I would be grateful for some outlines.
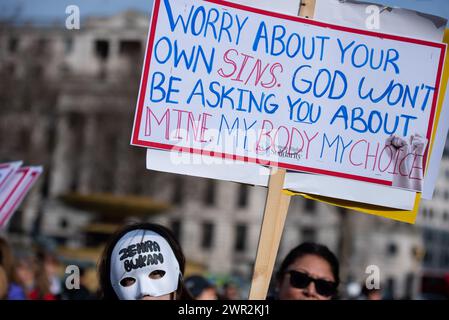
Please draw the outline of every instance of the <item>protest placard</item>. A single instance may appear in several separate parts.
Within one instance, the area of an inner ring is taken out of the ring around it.
[[[416,191],[422,190],[422,177],[432,133],[445,50],[445,45],[430,41],[370,32],[285,16],[220,1],[185,1],[181,7],[176,7],[169,1],[156,1],[154,10],[132,138],[133,144],[183,153],[248,162],[247,169],[258,170],[260,164],[349,179],[355,182],[366,182]],[[280,194],[286,171],[280,170],[269,178],[269,189],[250,295],[252,299],[263,298],[266,292],[290,199],[288,193]],[[425,68],[429,73],[415,83],[413,66],[418,56],[426,60]],[[420,199],[413,191],[395,190],[410,195],[405,208],[415,210]],[[214,174],[189,168],[188,174],[218,178],[227,176],[225,172]],[[147,167],[171,171],[160,165],[163,158],[151,163],[152,157],[147,156]],[[316,72],[307,73],[306,78],[297,78],[297,73],[305,69]],[[231,181],[244,182],[248,176],[240,175]],[[365,144],[366,152],[353,151],[360,144]],[[266,185],[268,179],[253,179],[256,184]],[[310,16],[314,8],[305,1]],[[393,209],[387,216],[393,218],[396,213]],[[267,73],[272,82],[265,82]],[[338,205],[334,199],[329,199],[331,204]],[[312,51],[307,52],[307,40]],[[408,54],[415,49],[416,55]],[[362,205],[368,211],[373,209]]]
[[[437,112],[436,118],[439,124],[433,136],[433,144],[431,144],[431,157],[426,169],[426,173],[424,183],[424,188],[422,194],[423,199],[432,199],[435,188],[441,161],[449,129],[449,94],[447,88],[448,88],[449,70],[449,62],[446,58],[443,74],[443,79],[439,103],[441,107],[438,114]],[[449,29],[446,29],[444,35],[444,42],[449,45]],[[446,56],[449,54],[447,50]]]
[[[39,176],[42,171],[42,167],[22,167],[17,170],[9,180],[0,193],[0,228],[5,227],[15,211],[23,200],[28,192]]]
[[[155,2],[141,87],[136,114],[132,143],[136,145],[236,159],[307,172],[322,174],[414,190],[422,190],[422,167],[426,164],[428,145],[432,131],[445,48],[443,44],[421,40],[348,28],[255,9],[221,1],[201,1],[185,0],[181,6],[169,0]]]
[[[441,42],[444,34],[447,23],[447,19],[440,17],[407,9],[392,7],[374,3],[332,0],[317,0],[314,12],[314,19],[336,24],[342,24],[350,27],[375,29],[376,31],[422,39],[430,41]],[[422,199],[431,199],[435,185],[435,178],[438,174],[439,164],[441,160],[442,149],[444,145],[447,135],[447,129],[449,121],[449,117],[443,117],[439,118],[437,113],[437,119],[438,127],[435,133],[439,136],[431,143],[435,145],[435,152],[430,154],[430,160],[427,162],[433,165],[427,165],[425,172],[424,184],[422,194]],[[441,89],[440,101],[444,98],[445,87],[443,82]],[[445,113],[445,109],[446,105],[442,105],[441,113]]]
[[[22,162],[20,161],[15,161],[17,162],[1,163],[0,166],[0,192],[2,189],[6,184],[9,178],[11,178],[16,170],[21,166]]]
[[[352,209],[367,212],[361,209],[363,203],[379,206],[377,213],[382,215],[382,210],[386,209],[385,214],[391,217],[389,208],[404,210],[398,220],[411,222],[415,220],[416,214],[411,211],[415,206],[416,201],[414,192],[398,189],[393,189],[378,185],[370,185],[360,182],[326,176],[312,175],[291,171],[287,173],[284,188],[301,193],[308,193],[315,196],[321,196],[329,198],[341,199],[359,203]],[[147,149],[147,169],[245,183],[263,186],[267,186],[269,171],[267,167],[251,163],[244,164],[240,161],[227,159],[223,160],[204,155],[170,152],[154,149]],[[395,8],[383,11],[376,27],[382,32],[434,41],[441,41],[443,37],[443,31],[446,20],[441,18],[422,14],[414,11]],[[371,3],[361,3],[330,1],[318,1],[314,12],[313,5],[301,6],[309,9],[307,14],[313,17],[316,12],[316,17],[322,21],[345,25],[362,29],[368,28],[366,8],[371,7]],[[438,171],[438,164],[441,159],[441,152],[447,130],[447,118],[439,117],[438,135],[441,139],[436,140],[436,152],[431,154],[430,162],[434,165],[429,165],[426,171],[427,176],[435,176]],[[286,5],[281,8],[276,4],[263,2],[251,3],[259,8],[275,11],[281,11],[295,16],[299,2],[287,1]],[[425,179],[425,187],[429,188],[432,184]],[[247,4],[247,1],[235,0],[234,2]],[[441,110],[447,105],[440,105]]]

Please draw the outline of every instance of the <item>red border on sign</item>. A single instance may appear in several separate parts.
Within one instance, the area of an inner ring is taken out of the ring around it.
[[[8,203],[9,200],[15,192],[29,172],[30,168],[21,168],[15,173],[19,173],[23,174],[23,175],[12,189],[4,201],[0,206],[0,212],[4,207],[6,203]]]
[[[270,162],[265,160],[205,150],[146,141],[139,139],[139,131],[143,113],[145,93],[144,91],[147,86],[148,76],[154,41],[154,37],[161,0],[155,0],[153,10],[152,18],[149,30],[144,66],[139,93],[137,109],[134,122],[131,144],[138,146],[167,150],[175,150],[189,153],[200,154],[205,153],[210,156],[261,164],[265,164],[270,163],[270,165],[286,169],[326,175],[391,186],[393,181],[379,179],[315,168],[302,166],[279,162]],[[437,104],[438,97],[446,48],[446,44],[382,33],[369,31],[331,24],[299,17],[273,12],[220,0],[203,0],[203,1],[258,14],[302,23],[310,25],[322,27],[340,31],[354,33],[373,37],[393,40],[438,48],[441,52],[435,85],[435,89],[432,106],[429,117],[429,123],[426,138],[430,141]],[[424,169],[426,162],[430,143],[428,143],[424,155]]]
[[[13,168],[12,164],[8,163],[4,163],[6,164],[0,164],[0,168],[10,168],[10,170],[7,174],[2,183],[0,183],[0,191],[2,188],[6,183],[13,173],[16,172],[16,171],[11,168]]]
[[[30,187],[36,180],[39,176],[41,172],[34,171],[36,172],[31,172],[31,179],[23,189],[21,193],[11,207],[9,211],[5,214],[0,222],[0,226],[3,226],[6,221],[8,221],[9,218],[15,210],[16,206],[21,202],[28,191]],[[22,170],[26,170],[23,177],[21,178],[19,183],[18,183],[14,189],[14,191],[22,184],[23,180],[28,174],[31,169],[32,168],[27,168]],[[8,199],[15,193],[11,192],[10,197],[9,195]],[[9,200],[5,201],[6,204]],[[18,169],[21,170],[23,169]]]

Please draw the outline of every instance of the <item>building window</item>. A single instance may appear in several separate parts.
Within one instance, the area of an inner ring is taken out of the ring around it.
[[[413,294],[413,290],[414,286],[415,278],[413,273],[408,273],[406,277],[405,284],[405,296],[408,300],[412,299]]]
[[[176,220],[172,220],[171,225],[171,229],[174,236],[177,241],[180,242],[181,238],[182,229],[181,225],[181,221],[177,219]]]
[[[38,54],[44,54],[48,49],[49,44],[49,40],[44,38],[39,38],[37,41],[36,45],[36,49]]]
[[[236,226],[236,240],[234,248],[236,252],[244,252],[246,248],[247,228],[247,226],[243,224],[240,224]]]
[[[433,209],[429,209],[428,212],[428,218],[431,219],[432,219],[434,214]]]
[[[174,185],[173,199],[172,200],[175,205],[180,205],[182,204],[184,199],[183,198],[183,181],[184,181],[181,176],[178,176],[175,178]]]
[[[69,37],[64,39],[64,48],[65,54],[68,54],[72,52],[73,48],[73,38],[72,38]]]
[[[41,195],[44,199],[48,198],[50,189],[50,177],[49,170],[45,170],[43,174],[42,181],[43,181],[41,189]]]
[[[427,266],[431,266],[432,264],[433,256],[431,251],[430,250],[426,250],[424,257],[424,265]]]
[[[427,216],[427,208],[425,208],[423,207],[421,211],[422,213],[423,218],[426,218]]]
[[[248,186],[244,184],[240,184],[239,187],[238,199],[238,203],[237,204],[239,208],[243,208],[247,207],[248,199]]]
[[[19,43],[19,39],[15,37],[13,37],[9,39],[8,46],[8,51],[11,53],[16,53],[18,51]]]
[[[21,145],[24,149],[29,147],[30,143],[30,140],[31,136],[28,128],[21,128],[21,129],[18,136],[20,143],[20,147]]]
[[[11,77],[17,76],[16,75],[16,69],[17,69],[15,64],[12,62],[7,64],[6,64],[5,68],[6,74],[7,74]]]
[[[443,221],[445,222],[449,221],[449,212],[444,212],[443,215]]]
[[[444,257],[443,266],[441,267],[445,268],[449,267],[449,253],[447,252],[446,251]]]
[[[35,65],[30,68],[30,73],[31,77],[35,78],[36,79],[42,78],[44,74],[44,70],[43,66],[39,65]]]
[[[389,243],[387,246],[387,255],[391,257],[395,256],[397,253],[398,249],[396,244],[394,243]]]
[[[212,248],[213,244],[213,240],[214,226],[212,223],[208,222],[204,222],[202,225],[202,230],[201,247],[204,249],[208,249]]]
[[[429,242],[429,243],[433,241],[433,232],[429,230],[424,230],[424,240],[425,242]]]
[[[95,55],[102,60],[106,60],[108,58],[109,54],[109,42],[106,40],[96,40],[95,43]]]
[[[216,189],[215,181],[212,179],[208,179],[206,185],[205,195],[204,202],[206,206],[213,206],[215,203],[215,198],[216,192],[215,187]]]
[[[65,218],[61,218],[59,222],[59,227],[62,229],[66,229],[68,226],[69,225],[67,219]]]
[[[71,192],[78,192],[80,185],[80,175],[82,168],[81,160],[80,157],[73,156],[70,160],[70,164],[71,168],[70,170],[71,176],[69,187]],[[82,114],[74,113],[68,113],[67,118],[70,128],[70,132],[83,132],[84,128],[84,119]],[[73,145],[71,151],[73,155],[80,154],[84,148],[83,143],[83,139],[81,134],[77,134],[74,138]]]
[[[309,213],[314,213],[316,209],[316,205],[315,201],[309,199],[305,199],[305,211]]]
[[[420,258],[421,251],[419,247],[415,246],[413,246],[410,251],[410,254],[412,258],[416,259],[420,259],[421,257]]]
[[[442,248],[449,248],[449,233],[444,231],[441,232],[441,237],[440,244]]]
[[[316,240],[316,231],[314,228],[310,227],[304,227],[300,229],[301,236],[301,240],[304,242],[315,242]]]
[[[119,42],[119,55],[124,56],[132,58],[139,57],[141,53],[141,43],[140,41],[130,40],[124,40]]]

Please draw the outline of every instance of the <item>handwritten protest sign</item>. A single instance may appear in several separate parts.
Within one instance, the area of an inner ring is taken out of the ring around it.
[[[380,32],[394,34],[438,42],[442,41],[447,23],[447,19],[432,15],[403,8],[394,7],[387,10],[381,10],[384,6],[375,3],[332,0],[322,0],[316,2],[314,13],[314,19],[357,28],[374,28]],[[438,107],[435,121],[439,123],[437,130],[433,133],[439,135],[431,143],[429,150],[432,151],[432,143],[435,147],[429,157],[425,172],[424,183],[422,194],[422,199],[432,199],[432,194],[435,187],[435,178],[439,172],[439,164],[441,160],[442,151],[447,135],[447,129],[449,117],[438,117]],[[444,79],[442,79],[443,83],[440,87],[440,101],[444,96],[445,89],[444,84]],[[372,10],[377,7],[380,15],[372,15],[377,10]],[[443,105],[442,115],[446,106]]]
[[[314,196],[348,200],[354,203],[358,203],[356,208],[349,203],[345,206],[359,211],[363,203],[379,206],[379,211],[389,207],[407,211],[401,211],[401,215],[406,216],[408,222],[414,221],[417,214],[409,211],[416,207],[416,193],[412,191],[397,189],[375,184],[367,184],[363,182],[322,175],[314,175],[292,171],[286,173],[284,188],[302,194],[307,193]],[[246,163],[235,160],[214,158],[204,155],[182,153],[148,148],[147,153],[147,169],[244,183],[262,186],[267,186],[270,172],[268,167],[251,163]],[[441,18],[398,8],[394,8],[383,13],[379,22],[379,32],[439,42],[443,39],[445,20]],[[314,9],[312,4],[303,3],[302,9],[310,7],[307,14],[321,21],[362,29],[367,29],[366,20],[366,7],[374,4],[366,3],[352,3],[326,0],[318,2]],[[280,7],[277,3],[260,1],[256,2],[240,0],[235,0],[231,2],[254,6],[266,10],[294,15],[298,13],[299,1],[284,1]],[[429,173],[438,172],[440,158],[432,151],[427,167],[423,193],[429,185],[428,180]],[[440,121],[439,125],[434,127],[440,131],[444,117],[439,117]],[[444,145],[446,135],[442,134],[443,139],[436,141]],[[440,92],[442,96],[444,92],[444,80]],[[438,106],[436,118],[438,119]]]
[[[9,178],[11,178],[16,170],[21,166],[22,162],[20,161],[15,161],[17,162],[1,163],[0,166],[0,192],[7,183]]]
[[[0,193],[0,228],[5,226],[10,219],[14,212],[23,200],[26,195],[41,173],[43,169],[40,167],[22,167],[17,170],[9,180]]]
[[[415,190],[422,190],[422,171],[427,155],[426,139],[430,141],[445,49],[444,44],[358,30],[255,9],[221,1],[184,1],[156,0],[154,9],[132,140],[134,145],[195,153],[206,153],[214,156],[272,165],[295,170],[317,173]]]

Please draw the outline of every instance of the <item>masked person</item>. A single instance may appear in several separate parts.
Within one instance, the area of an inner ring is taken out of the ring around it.
[[[338,260],[334,254],[325,246],[314,243],[303,243],[290,251],[283,261],[277,274],[277,295],[275,298],[283,300],[328,300],[336,297],[339,283],[339,265]]]
[[[99,266],[99,276],[103,299],[122,300],[186,300],[191,298],[184,285],[183,276],[185,265],[185,259],[180,246],[168,229],[160,225],[148,223],[141,223],[127,226],[113,235],[103,254]]]

